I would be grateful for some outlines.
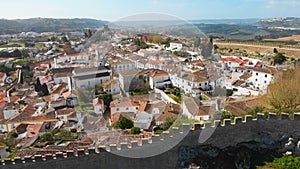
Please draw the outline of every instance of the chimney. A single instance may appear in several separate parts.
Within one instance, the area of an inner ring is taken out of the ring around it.
[[[6,93],[7,95],[7,103],[8,103],[12,102],[10,100],[9,90],[10,91],[9,89]]]
[[[71,93],[72,89],[71,77],[68,77],[68,88]]]
[[[57,68],[57,60],[58,59],[54,58],[54,68]]]

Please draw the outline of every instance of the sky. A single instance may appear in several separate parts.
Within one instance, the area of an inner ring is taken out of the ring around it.
[[[300,0],[104,0],[50,0],[46,1],[36,0],[17,0],[9,1],[8,0],[0,2],[0,18],[11,19],[17,19],[41,17],[44,18],[91,18],[112,21],[116,21],[124,17],[147,12],[148,13],[161,13],[175,16],[180,18],[189,20],[204,19],[233,19],[256,18],[292,17],[300,17]]]

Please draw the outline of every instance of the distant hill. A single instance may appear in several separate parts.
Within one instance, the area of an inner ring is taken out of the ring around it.
[[[255,25],[263,27],[268,27],[272,28],[277,27],[289,28],[293,28],[300,29],[300,18],[286,17],[288,18],[277,18],[267,19],[261,20],[255,24]]]
[[[190,20],[188,21],[194,24],[228,24],[245,25],[249,25],[254,24],[260,21],[262,19],[254,18],[251,18],[247,19],[211,19],[195,20]]]
[[[30,19],[20,19],[12,20],[0,19],[0,34],[10,34],[24,32],[31,32],[29,31],[38,32],[60,32],[79,31],[88,28],[98,28],[108,23],[107,21],[98,20],[94,19],[81,19],[77,18],[73,19],[64,19],[42,18],[32,18]]]

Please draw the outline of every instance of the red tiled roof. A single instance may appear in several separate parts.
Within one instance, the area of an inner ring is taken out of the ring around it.
[[[0,73],[0,79],[2,79],[6,74],[7,73],[1,72]]]
[[[39,133],[40,128],[41,130],[42,124],[29,124],[26,129],[27,131],[27,136],[29,137],[33,137],[38,135]]]
[[[229,62],[229,61],[238,63],[242,65],[243,64],[247,63],[249,60],[247,59],[244,60],[240,58],[234,57],[221,57],[220,60],[225,62]]]
[[[93,106],[95,106],[99,104],[100,105],[104,104],[103,103],[103,100],[99,98],[95,98],[94,100],[93,98]]]

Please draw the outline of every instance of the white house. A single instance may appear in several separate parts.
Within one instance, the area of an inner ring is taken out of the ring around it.
[[[108,61],[110,66],[113,71],[117,72],[125,70],[133,69],[135,67],[135,63],[131,61],[125,59],[119,58],[115,58],[113,59]]]
[[[74,68],[70,67],[72,68],[61,68],[51,69],[51,73],[49,74],[52,74],[54,82],[56,83],[54,84],[69,83],[69,77],[70,79],[73,75],[73,72]]]
[[[176,51],[180,51],[181,50],[183,46],[182,42],[170,42],[170,47],[167,48],[167,50]]]
[[[140,104],[137,102],[129,100],[131,99],[118,100],[120,99],[116,100],[115,100],[110,103],[110,105],[111,115],[117,112],[124,113],[134,113],[134,114],[138,112],[139,110]]]
[[[277,72],[277,69],[269,67],[262,68],[258,67],[253,67],[252,71],[252,75],[248,80],[249,83],[255,88],[263,91],[264,92],[265,92],[269,84],[273,81],[274,77],[274,76]]]
[[[171,85],[171,81],[168,73],[164,71],[160,70],[154,70],[154,71],[150,73],[149,80],[150,87],[151,89],[158,88],[166,88],[166,87]]]
[[[222,81],[221,86],[222,88],[231,89],[232,89],[234,84],[238,81],[238,78],[233,78],[229,79],[226,79]]]
[[[120,94],[120,84],[119,80],[115,79],[111,79],[106,82],[102,84],[103,89],[106,93],[114,95],[119,94]]]
[[[134,121],[134,126],[144,130],[149,130],[153,121],[153,119],[154,119],[152,114],[146,113],[148,112],[143,111],[143,112],[138,113],[135,118]]]
[[[201,106],[201,103],[199,99],[196,99],[192,97],[185,97],[183,102],[182,105],[182,111],[183,115],[187,116],[187,118],[192,119],[199,120],[197,121],[204,120],[209,120],[209,106],[208,110],[204,107]],[[201,107],[203,108],[200,108]]]
[[[101,67],[97,68],[75,68],[73,72],[74,76],[73,77],[73,85],[75,88],[79,88],[81,87],[85,88],[85,87],[89,86],[93,87],[97,85],[101,85],[102,84],[110,79],[111,79],[111,70],[105,67]]]
[[[74,108],[64,108],[62,109],[56,110],[56,118],[57,118],[61,121],[65,122],[73,120],[71,121],[77,121],[77,116],[76,112]]]
[[[93,102],[94,112],[99,115],[103,115],[105,110],[104,103],[104,101],[103,100],[99,98],[95,98],[94,100],[93,98]]]
[[[182,70],[179,74],[175,73],[170,73],[170,78],[172,82],[173,86],[179,87],[185,94],[192,93],[193,89],[196,88],[203,90],[208,90],[210,89],[208,75],[206,71],[200,71],[192,73],[183,71]]]

